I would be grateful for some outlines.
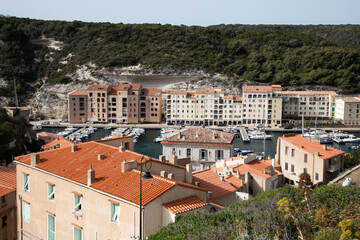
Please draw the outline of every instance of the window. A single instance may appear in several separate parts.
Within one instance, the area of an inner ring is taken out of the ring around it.
[[[200,153],[200,160],[206,160],[207,158],[206,154],[207,156],[207,150],[205,149],[201,149],[199,153]]]
[[[319,180],[319,174],[317,173],[315,173],[315,180]]]
[[[308,154],[304,154],[304,162],[307,163]]]
[[[74,230],[73,234],[74,232],[73,240],[82,240],[82,229],[74,226]]]
[[[115,222],[118,223],[119,221],[119,204],[110,203],[110,220],[111,222]]]
[[[285,162],[285,170],[288,170],[288,164],[289,163]]]
[[[191,157],[191,149],[189,148],[187,148],[186,152],[187,150],[187,157]]]
[[[308,172],[307,168],[304,168],[303,172],[306,173]]]
[[[1,205],[2,207],[6,205],[6,196],[2,196],[1,201]]]
[[[82,196],[75,194],[74,195],[74,208],[75,212],[79,211],[80,213],[82,209]]]
[[[25,221],[30,222],[30,204],[26,202],[23,202],[23,217]]]
[[[46,215],[48,216],[48,222],[47,226],[48,232],[48,240],[55,240],[55,216],[51,214]]]
[[[28,191],[29,189],[29,174],[27,174],[23,173],[23,185],[24,191]]]
[[[295,165],[291,164],[291,172],[294,172],[294,166]]]
[[[289,147],[285,147],[285,153],[287,156],[289,148]]]
[[[55,196],[55,185],[53,184],[48,183],[48,199],[50,200],[54,200]]]
[[[291,156],[294,157],[295,155],[295,149],[291,149]]]
[[[2,219],[2,227],[8,226],[7,225],[7,216],[3,216]]]

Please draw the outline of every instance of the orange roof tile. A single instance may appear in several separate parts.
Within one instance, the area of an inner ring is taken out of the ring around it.
[[[142,84],[119,84],[118,90],[134,90],[136,91],[141,89],[142,88]]]
[[[212,192],[212,197],[216,199],[220,197],[236,191],[237,189],[234,187],[228,182],[226,180],[222,181],[220,178],[220,176],[211,170],[209,169],[205,169],[207,170],[204,170],[193,172],[193,182],[199,182],[199,187],[205,188],[207,190]]]
[[[195,195],[193,195],[191,196],[185,197],[181,199],[179,199],[165,203],[162,205],[166,208],[171,212],[176,215],[182,213],[200,208],[201,208],[208,205],[209,204],[199,198]]]
[[[42,146],[42,149],[46,150],[52,148],[54,148],[56,146],[59,148],[66,147],[70,147],[71,145],[71,141],[61,136],[58,136],[57,139],[55,139],[52,141]]]
[[[16,173],[15,169],[10,169],[3,167],[0,166],[0,197],[1,197],[10,193],[16,191]]]
[[[214,93],[215,92],[214,89],[199,89],[195,90],[195,93],[198,94],[210,93]]]
[[[120,152],[118,148],[103,144],[99,142],[87,142],[78,145],[76,152],[71,152],[71,147],[62,148],[45,151],[39,153],[40,161],[35,167],[85,185],[87,184],[87,174],[90,164],[95,172],[95,181],[91,187],[139,205],[139,186],[140,172],[135,169],[122,173],[122,163],[125,159],[129,161],[136,160],[139,165],[142,155],[128,150],[124,152]],[[147,204],[176,185],[182,186],[205,191],[205,189],[189,184],[165,178],[152,174],[154,177],[148,180],[143,180],[143,205]],[[30,165],[30,155],[25,155],[14,158],[17,162]],[[97,160],[98,154],[104,154],[104,160]],[[145,156],[144,162],[150,160],[150,157]],[[162,162],[151,158],[153,161]]]
[[[170,94],[185,94],[188,93],[184,90],[168,90],[167,93]]]
[[[343,100],[345,102],[357,103],[360,102],[360,99],[356,97],[352,97],[354,98],[344,98],[340,99]]]
[[[58,135],[53,133],[47,132],[38,132],[40,133],[36,133],[37,137],[45,141],[45,143],[48,143],[58,138],[60,136]]]
[[[233,144],[235,138],[234,134],[206,128],[186,128],[188,129],[184,129],[179,132],[171,134],[171,135],[164,139],[163,144],[166,143],[173,143],[171,144],[177,143],[181,144],[183,143],[206,144],[219,144],[224,145]],[[214,133],[216,135],[215,140],[213,137]],[[180,139],[179,137],[180,134]]]
[[[233,99],[235,97],[232,95],[226,95],[225,94],[224,99]]]
[[[86,89],[89,90],[109,90],[109,88],[112,88],[108,85],[97,85],[93,84],[91,85]]]
[[[282,94],[285,95],[328,95],[337,96],[336,92],[332,91],[282,91]]]
[[[160,95],[162,91],[161,89],[147,88],[143,88],[142,91],[142,95],[149,96],[158,96]]]
[[[310,140],[300,135],[289,135],[285,136],[279,137],[280,139],[291,143],[305,151],[314,154],[317,152],[321,155],[318,156],[323,159],[327,159],[341,154],[344,154],[344,152],[335,148],[327,146],[327,149],[325,150],[322,144]]]
[[[243,92],[268,92],[277,91],[281,91],[281,85],[273,85],[271,86],[243,86]]]
[[[208,198],[207,202],[213,203],[220,206],[225,207],[225,205],[224,205],[215,199],[213,198],[209,199]]]
[[[68,95],[73,95],[71,96],[80,95],[82,96],[83,95],[87,95],[87,91],[83,90],[74,90],[70,92],[69,91]]]
[[[248,172],[259,177],[266,179],[271,177],[278,173],[278,172],[276,169],[271,175],[271,170],[267,169],[270,168],[272,165],[262,161],[256,159],[248,163],[239,165],[234,167],[233,171],[234,171],[235,174],[239,169],[239,174],[242,175],[243,175],[247,172]]]
[[[243,185],[243,181],[236,176],[232,175],[225,178],[234,186],[234,187],[238,189],[242,187]]]
[[[112,87],[110,91],[109,95],[117,95],[118,93],[118,88],[114,87]]]
[[[242,101],[242,97],[234,97],[234,100],[238,101]]]

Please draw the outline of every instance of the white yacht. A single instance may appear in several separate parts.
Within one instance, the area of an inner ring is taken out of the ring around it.
[[[34,125],[32,128],[33,131],[37,131],[42,130],[42,126],[40,125]]]

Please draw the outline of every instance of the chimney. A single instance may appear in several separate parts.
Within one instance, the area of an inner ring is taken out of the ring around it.
[[[175,174],[173,173],[169,173],[167,177],[170,179],[174,180],[175,178]]]
[[[124,172],[125,172],[131,169],[136,169],[138,165],[137,166],[137,162],[136,160],[126,161],[126,159],[122,162],[121,171]]]
[[[216,138],[216,134],[214,130],[213,132],[213,140],[217,139]]]
[[[199,131],[197,129],[196,134],[196,138],[199,138]]]
[[[225,178],[222,174],[220,177],[221,182],[222,181],[226,180],[225,179]]]
[[[181,139],[181,134],[182,133],[178,132],[178,138]]]
[[[187,183],[192,184],[192,165],[190,164],[186,164],[185,180]]]
[[[212,197],[212,193],[213,192],[209,191],[207,193],[207,199],[211,199]]]
[[[72,143],[71,146],[71,151],[74,152],[77,150],[77,145],[74,143]]]
[[[326,150],[327,150],[327,145],[323,145],[323,149]]]
[[[105,159],[105,156],[103,152],[102,154],[98,154],[97,159],[97,160],[101,160]]]
[[[273,157],[272,161],[272,165],[275,170],[275,159]]]
[[[166,162],[166,157],[164,155],[160,155],[159,158],[160,161],[162,162]]]
[[[199,186],[200,184],[200,182],[198,181],[196,181],[194,182],[195,186]]]
[[[94,183],[95,181],[95,171],[92,169],[92,165],[90,165],[90,169],[88,170],[87,179],[87,184],[88,186]]]
[[[169,160],[170,163],[178,165],[176,164],[178,164],[177,157],[176,155],[170,155]]]
[[[119,148],[119,152],[124,152],[125,151],[125,147],[123,145],[123,141],[121,141],[121,144]]]
[[[165,177],[165,178],[169,175],[165,172],[167,171],[162,170],[161,172],[160,170],[160,175],[161,177]]]
[[[31,165],[32,167],[36,166],[39,162],[40,156],[39,158],[39,153],[31,153]]]

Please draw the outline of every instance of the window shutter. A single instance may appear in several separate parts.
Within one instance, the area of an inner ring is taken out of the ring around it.
[[[55,216],[48,214],[48,240],[55,240]]]
[[[29,221],[30,221],[30,204],[24,202],[23,206],[24,208],[24,220]]]
[[[29,175],[25,174],[23,174],[24,188],[24,189],[26,192],[29,188]]]

